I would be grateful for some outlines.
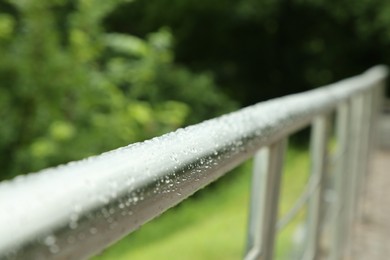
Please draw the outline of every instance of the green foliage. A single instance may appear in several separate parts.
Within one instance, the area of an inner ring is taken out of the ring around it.
[[[287,94],[303,91],[339,80],[359,73],[371,66],[381,63],[390,64],[390,2],[385,0],[361,0],[355,1],[339,0],[335,1],[313,0],[260,1],[254,0],[213,0],[205,1],[187,0],[148,0],[126,4],[115,10],[105,21],[105,26],[112,32],[129,32],[141,36],[163,25],[171,28],[176,40],[175,53],[178,61],[196,70],[210,69],[226,92],[246,105]]]
[[[3,172],[2,179],[72,160],[78,159],[131,143],[153,137],[190,123],[208,118],[232,109],[235,105],[219,92],[209,74],[195,75],[186,69],[173,63],[172,36],[168,29],[162,29],[143,39],[130,35],[105,33],[101,25],[103,19],[123,1],[65,0],[10,0],[0,2],[1,9],[0,14],[0,51],[2,58],[0,62],[0,166]]]

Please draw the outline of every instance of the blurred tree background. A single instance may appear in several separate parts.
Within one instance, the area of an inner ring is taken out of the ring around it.
[[[174,54],[172,48],[172,35],[168,28],[162,28],[141,38],[130,34],[106,33],[101,21],[124,1],[109,1],[105,2],[92,0],[66,1],[38,0],[0,1],[0,50],[1,54],[0,67],[0,166],[2,170],[2,179],[85,157],[159,135],[185,125],[197,122],[231,110],[236,107],[235,103],[224,95],[216,86],[211,73],[194,73],[182,66],[174,63]]]
[[[175,49],[176,61],[196,71],[211,70],[215,76],[218,84],[232,97],[245,106],[267,99],[310,89],[350,76],[360,73],[369,67],[379,63],[388,64],[390,36],[390,2],[383,0],[360,0],[351,2],[346,0],[329,1],[319,0],[284,0],[280,1],[264,0],[211,0],[207,1],[187,0],[151,0],[128,3],[113,12],[105,21],[106,28],[110,31],[135,34],[141,37],[163,25],[171,28],[176,42]]]
[[[206,1],[186,0],[139,0],[135,1],[117,0],[102,1],[92,0],[0,0],[0,156],[1,180],[21,174],[99,153],[174,130],[179,127],[198,122],[259,101],[316,87],[359,73],[378,63],[389,64],[390,40],[390,2],[383,0],[334,1],[312,0],[257,1],[253,0],[210,0]]]

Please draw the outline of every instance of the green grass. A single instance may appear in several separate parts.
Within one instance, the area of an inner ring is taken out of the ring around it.
[[[193,198],[188,199],[176,208],[171,209],[155,220],[145,225],[139,230],[131,234],[104,251],[93,259],[131,259],[138,260],[161,259],[179,260],[218,259],[241,259],[243,255],[243,250],[245,246],[247,217],[249,201],[251,172],[251,162],[248,162],[219,180],[222,183],[201,191]],[[286,161],[286,165],[281,190],[280,216],[285,214],[299,196],[307,180],[307,173],[308,165],[307,152],[295,149],[289,149]],[[289,256],[293,244],[291,238],[296,227],[304,217],[302,213],[279,234],[277,242],[277,253],[278,259],[283,259]]]
[[[291,208],[304,190],[308,181],[309,173],[309,159],[307,150],[301,149],[302,150],[293,149],[289,149],[285,165],[285,169],[281,187],[281,197],[279,211],[279,218],[283,217]],[[294,233],[297,232],[297,227],[306,219],[306,207],[303,207],[288,225],[278,233],[275,251],[277,259],[291,259],[291,255],[295,252],[295,246],[293,239]]]

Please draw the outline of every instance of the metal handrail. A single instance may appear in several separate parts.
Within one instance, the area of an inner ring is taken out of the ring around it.
[[[277,176],[281,171],[283,144],[287,136],[309,124],[318,117],[331,112],[354,96],[379,88],[386,77],[388,70],[384,67],[376,67],[360,75],[328,86],[303,93],[270,100],[241,110],[140,143],[135,144],[80,161],[61,166],[0,183],[0,258],[21,259],[80,259],[89,257],[126,235],[181,201],[254,155],[261,147],[263,151],[258,153],[261,171],[272,177],[270,183],[279,182]],[[275,227],[275,198],[278,194],[277,184],[273,189],[265,187],[266,194],[260,196],[267,207],[271,206],[267,212],[257,210],[262,207],[252,204],[251,216],[257,216],[261,223],[254,219],[250,220],[249,242],[247,251],[257,259],[273,248],[273,243],[264,244],[264,237],[258,239],[258,233],[274,236],[275,230],[271,228],[264,231],[260,226],[270,225]],[[255,191],[259,183],[254,183]],[[271,212],[266,218],[262,215]]]

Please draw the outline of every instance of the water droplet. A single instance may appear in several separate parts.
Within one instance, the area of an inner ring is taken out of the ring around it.
[[[103,208],[101,211],[103,215],[103,217],[107,218],[107,216],[108,218],[110,214],[106,208]]]
[[[69,227],[72,229],[76,229],[78,225],[77,222],[72,221],[72,222],[69,223]]]
[[[109,198],[106,196],[102,195],[99,197],[99,201],[100,201],[105,204],[109,203]]]
[[[49,249],[52,254],[55,254],[59,252],[60,250],[58,246],[54,244],[50,246]]]
[[[91,228],[90,229],[90,233],[92,234],[96,234],[97,232],[97,228],[93,227]]]
[[[47,236],[44,240],[44,243],[49,246],[54,244],[56,241],[56,240],[55,236],[51,235]]]
[[[78,220],[79,217],[78,214],[72,213],[70,217],[70,220],[74,222]]]
[[[76,212],[80,212],[82,208],[80,205],[76,204],[75,206],[74,204],[74,211]]]

